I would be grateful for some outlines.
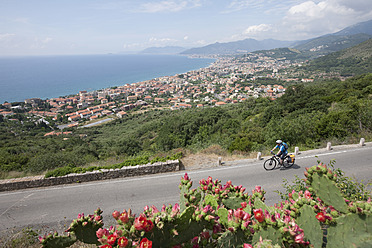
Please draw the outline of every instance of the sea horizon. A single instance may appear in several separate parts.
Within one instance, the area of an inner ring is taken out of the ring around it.
[[[126,54],[98,54],[96,55],[54,55],[32,56],[0,56],[0,104],[6,102],[22,102],[26,99],[33,98],[48,99],[78,94],[81,91],[92,91],[97,90],[145,81],[165,76],[171,76],[207,67],[216,60],[209,58],[192,58],[181,55]]]

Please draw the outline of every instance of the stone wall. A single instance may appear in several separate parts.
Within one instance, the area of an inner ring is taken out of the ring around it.
[[[13,182],[0,182],[0,191],[7,191],[39,187],[44,187],[64,184],[68,184],[85,182],[110,179],[121,178],[144,175],[169,172],[176,171],[180,170],[180,164],[179,160],[170,160],[166,162],[159,162],[152,164],[141,165],[124,167],[120,169],[101,170],[99,171],[87,172],[83,174],[71,174],[64,176],[60,177],[56,177],[44,178],[33,180],[25,180]]]

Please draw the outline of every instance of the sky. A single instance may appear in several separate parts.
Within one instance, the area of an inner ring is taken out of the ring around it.
[[[198,47],[218,42],[229,42],[251,38],[259,40],[267,39],[288,40],[303,40],[335,32],[354,24],[372,19],[372,0],[366,0],[248,0],[0,0],[0,56],[51,55],[125,53],[142,50],[149,47],[179,46],[187,48]]]

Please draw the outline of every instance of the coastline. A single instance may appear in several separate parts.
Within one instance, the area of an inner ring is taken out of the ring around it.
[[[0,57],[0,65],[7,63],[10,59],[13,63],[4,67],[0,77],[0,87],[3,91],[0,95],[0,103],[10,102],[8,103],[21,102],[27,99],[36,98],[44,100],[59,97],[65,97],[75,95],[82,91],[86,91],[90,92],[105,89],[151,80],[161,77],[181,74],[206,68],[215,62],[216,58],[207,58],[200,56],[188,56],[176,54],[169,55],[157,54],[108,54],[106,55],[80,55],[58,56],[38,56],[16,57]],[[35,71],[23,72],[27,74],[22,75],[22,71],[27,63],[31,63],[36,59]],[[78,60],[75,67],[69,64],[73,59]],[[20,68],[17,63],[23,64]],[[90,60],[93,65],[88,65]],[[51,62],[49,66],[47,62]]]

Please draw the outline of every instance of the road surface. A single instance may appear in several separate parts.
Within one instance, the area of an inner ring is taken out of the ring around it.
[[[303,152],[297,156],[295,165],[289,169],[276,169],[272,171],[265,171],[262,166],[264,160],[243,160],[225,163],[224,166],[195,170],[187,170],[170,173],[137,177],[60,186],[24,190],[0,193],[0,235],[14,229],[21,229],[27,226],[46,232],[52,230],[64,231],[78,213],[93,214],[95,209],[99,207],[103,210],[104,222],[106,226],[114,223],[111,213],[115,210],[121,211],[130,208],[137,214],[141,212],[146,205],[154,205],[159,208],[164,204],[174,204],[179,202],[179,190],[178,185],[182,176],[187,172],[194,184],[193,189],[197,186],[200,179],[210,177],[221,180],[223,184],[230,179],[234,185],[243,185],[250,192],[256,185],[260,185],[266,192],[266,204],[271,205],[281,200],[275,190],[283,190],[282,184],[285,177],[291,183],[295,178],[295,174],[302,178],[305,168],[317,164],[318,159],[327,165],[332,159],[336,160],[335,167],[344,170],[347,176],[355,177],[359,180],[367,181],[372,179],[372,144],[368,143],[363,147],[355,145],[334,148],[331,152],[325,149]]]

